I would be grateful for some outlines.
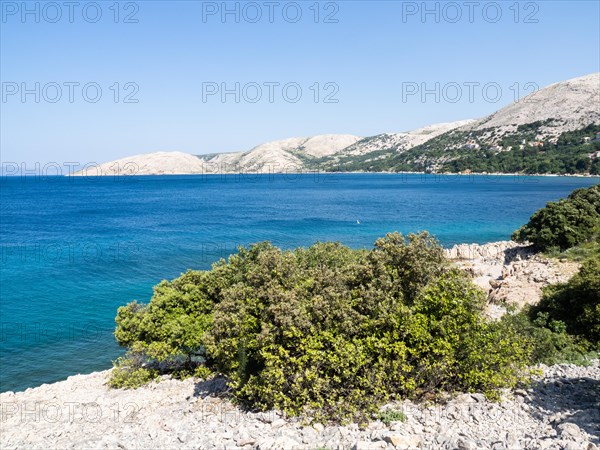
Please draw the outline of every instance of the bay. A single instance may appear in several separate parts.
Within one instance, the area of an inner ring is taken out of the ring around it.
[[[147,302],[152,294],[152,287],[162,279],[172,279],[188,269],[209,269],[212,262],[235,251],[237,246],[267,240],[285,249],[310,245],[317,241],[339,241],[354,248],[371,247],[377,238],[395,230],[405,233],[429,230],[445,246],[461,243],[481,243],[509,239],[512,232],[547,202],[567,196],[574,189],[599,183],[599,178],[401,174],[318,174],[111,177],[81,178],[3,177],[0,183],[0,239],[1,249],[0,292],[0,391],[19,390],[63,379],[70,375],[105,369],[122,353],[112,335],[117,307],[134,299]]]

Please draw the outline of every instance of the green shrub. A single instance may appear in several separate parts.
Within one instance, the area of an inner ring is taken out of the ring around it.
[[[532,310],[532,317],[542,316],[551,321],[559,321],[564,323],[566,331],[574,335],[580,336],[586,340],[593,346],[600,350],[600,259],[590,259],[583,264],[579,272],[566,283],[552,285],[545,288],[542,299]]]
[[[575,337],[566,333],[566,327],[564,322],[549,319],[548,315],[544,313],[534,314],[529,309],[516,314],[507,314],[501,320],[502,325],[514,330],[528,342],[531,348],[531,364],[543,363],[548,365],[565,363],[584,364],[588,361],[589,352],[587,346]]]
[[[116,361],[107,384],[113,388],[118,388],[131,389],[140,387],[154,380],[158,377],[158,372],[153,369],[143,367],[139,367],[137,363],[128,358],[121,358]]]
[[[405,422],[407,419],[407,417],[402,411],[388,410],[379,413],[376,417],[387,426],[390,426],[392,422]]]
[[[565,250],[590,240],[600,231],[600,185],[596,185],[589,188],[577,189],[570,194],[567,199],[562,199],[557,202],[549,202],[546,207],[539,210],[532,215],[528,223],[514,232],[512,238],[518,242],[529,241],[541,250],[546,251],[556,249]]]
[[[144,355],[147,361],[152,360],[177,366],[181,360],[188,369],[193,367],[192,360],[194,356],[202,354],[202,335],[211,323],[212,304],[207,285],[208,273],[190,271],[173,281],[163,281],[154,288],[154,295],[148,305],[139,304],[135,301],[117,310],[115,338],[119,344],[138,354]]]
[[[441,248],[433,238],[425,233],[405,238],[398,234],[391,234],[377,241],[373,251],[353,251],[338,244],[317,244],[309,249],[284,252],[268,245],[245,250],[228,261],[235,283],[222,291],[222,300],[215,305],[213,327],[205,334],[207,353],[218,369],[228,375],[239,398],[255,408],[279,408],[292,415],[309,412],[316,420],[362,420],[366,414],[375,413],[379,405],[396,396],[409,396],[434,391],[481,390],[490,392],[499,387],[512,386],[521,379],[521,370],[528,359],[527,348],[519,342],[517,335],[501,336],[495,325],[486,323],[481,314],[485,296],[462,272],[448,267]]]
[[[183,380],[192,377],[203,379],[206,379],[213,375],[213,372],[207,367],[203,364],[200,363],[194,367],[193,364],[190,368],[189,366],[180,367],[169,372],[172,377],[176,379]]]
[[[309,248],[284,251],[267,243],[239,249],[238,253],[215,264],[210,272],[188,272],[172,282],[164,281],[158,285],[148,306],[132,303],[118,310],[116,334],[119,343],[129,349],[130,364],[127,368],[136,380],[149,374],[136,370],[170,370],[181,377],[191,375],[199,355],[205,362],[204,376],[209,370],[226,374],[233,392],[241,402],[252,408],[279,408],[292,415],[306,414],[320,421],[366,420],[376,414],[381,405],[396,398],[420,396],[427,393],[480,390],[492,396],[497,388],[514,386],[526,375],[524,368],[529,359],[529,344],[510,327],[485,322],[482,313],[486,295],[462,272],[449,266],[437,241],[426,233],[405,237],[394,232],[376,241],[373,250],[353,250],[338,243],[318,243]],[[116,368],[117,379],[125,376]]]

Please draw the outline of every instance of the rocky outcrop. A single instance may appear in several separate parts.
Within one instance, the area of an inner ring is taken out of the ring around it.
[[[550,119],[552,123],[541,129],[542,133],[557,135],[564,132],[582,128],[592,123],[600,123],[600,111],[598,107],[600,100],[600,72],[591,74],[555,83],[538,90],[501,109],[489,116],[463,127],[464,130],[481,130],[494,128],[498,136],[510,132],[515,131],[518,126],[538,121],[543,122]],[[532,83],[530,88],[538,88]]]
[[[600,436],[600,364],[596,361],[589,367],[564,365],[541,368],[543,372],[530,389],[505,393],[502,402],[488,402],[482,394],[463,394],[443,404],[418,404],[408,401],[390,404],[383,408],[405,412],[406,422],[393,422],[387,425],[377,420],[360,429],[358,425],[334,426],[287,418],[278,411],[254,412],[243,411],[228,400],[223,379],[204,381],[193,379],[181,381],[166,379],[136,390],[110,390],[104,385],[109,371],[70,377],[65,381],[30,389],[23,392],[0,394],[0,436],[3,449],[91,448],[96,449],[312,449],[471,449],[475,450],[548,449],[597,450]]]
[[[445,255],[466,271],[473,277],[473,281],[487,292],[489,301],[488,312],[491,317],[498,317],[505,312],[504,306],[513,305],[520,308],[527,304],[535,304],[540,300],[543,287],[552,284],[568,281],[579,269],[579,263],[548,258],[534,252],[530,246],[522,245],[512,241],[503,241],[483,245],[473,244],[461,244],[445,250]]]
[[[492,263],[495,262],[504,262],[508,259],[514,259],[521,258],[531,253],[528,247],[519,244],[513,241],[499,241],[485,244],[459,244],[445,250],[445,254],[447,258],[455,260],[480,260]]]

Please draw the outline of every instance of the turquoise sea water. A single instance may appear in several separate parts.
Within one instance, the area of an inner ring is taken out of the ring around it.
[[[336,240],[353,247],[370,247],[376,238],[395,230],[403,232],[430,230],[446,246],[467,241],[481,243],[505,239],[535,211],[549,201],[563,197],[576,188],[598,183],[600,179],[555,177],[394,175],[372,174],[182,176],[117,178],[36,178],[4,177],[1,182],[0,365],[0,391],[17,390],[63,379],[70,375],[106,369],[121,352],[112,337],[116,308],[134,299],[149,301],[153,285],[164,278],[173,278],[189,268],[206,269],[216,260],[234,251],[236,246],[266,240],[286,248],[309,245],[320,240]]]

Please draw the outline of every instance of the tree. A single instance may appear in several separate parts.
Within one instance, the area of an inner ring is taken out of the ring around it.
[[[589,188],[577,189],[570,194],[567,199],[562,199],[557,202],[550,202],[543,208],[535,212],[531,217],[528,223],[514,232],[512,238],[518,242],[529,241],[541,250],[548,250],[554,248],[565,250],[592,238],[600,230],[600,185],[596,185]]]

